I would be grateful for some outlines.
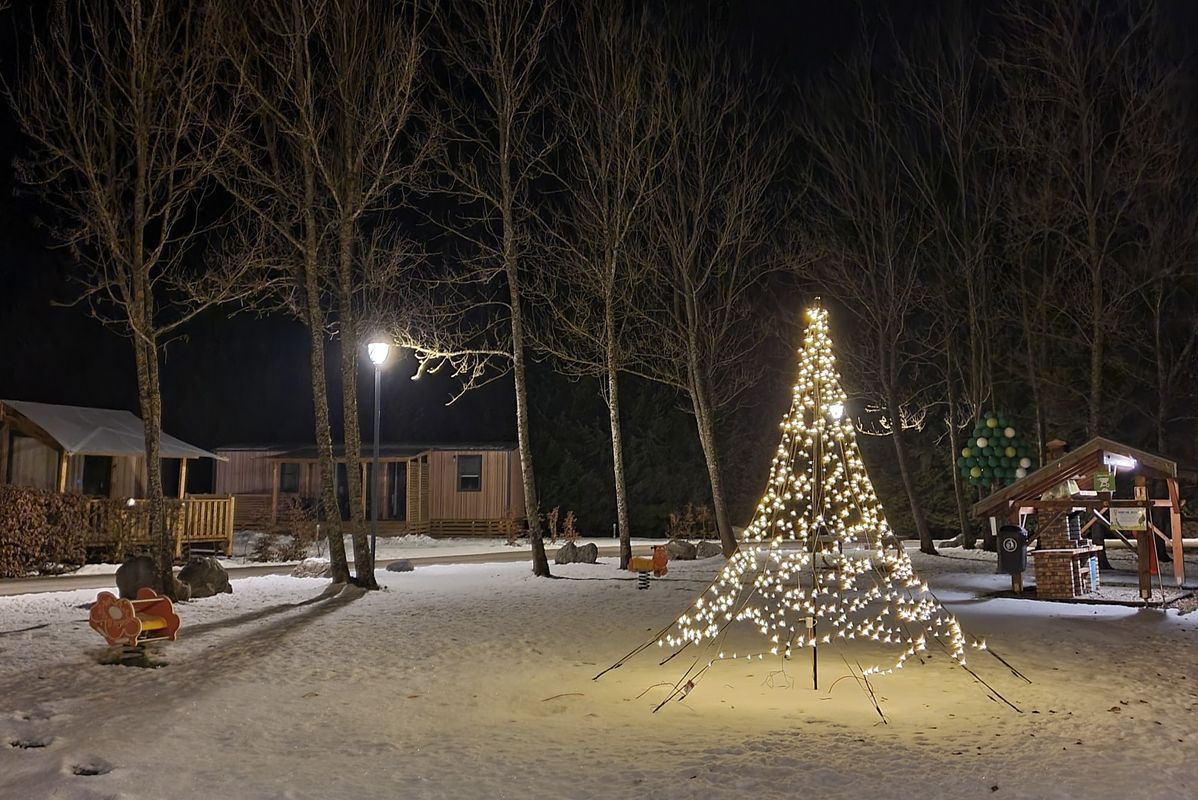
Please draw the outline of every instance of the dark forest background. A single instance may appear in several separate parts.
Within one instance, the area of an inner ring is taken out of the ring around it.
[[[946,537],[957,531],[958,511],[951,478],[960,441],[978,414],[997,408],[1023,432],[1080,443],[1096,432],[1190,462],[1198,453],[1193,339],[1198,310],[1195,286],[1193,61],[1198,5],[1179,1],[1156,3],[1151,30],[1138,31],[1140,55],[1123,48],[1133,96],[1137,74],[1154,93],[1153,108],[1138,110],[1177,153],[1168,192],[1114,234],[1122,243],[1099,280],[1121,299],[1094,309],[1071,282],[1085,261],[1071,262],[1051,243],[1037,252],[1055,259],[1052,269],[1035,265],[1009,214],[993,222],[975,296],[962,296],[958,251],[923,245],[910,259],[919,296],[894,311],[906,320],[892,395],[912,424],[905,434],[915,487],[933,531]],[[753,385],[717,423],[733,523],[745,525],[763,486],[790,390],[804,306],[820,293],[830,307],[854,413],[865,430],[884,433],[887,411],[869,364],[877,361],[861,305],[887,300],[856,291],[862,261],[829,255],[829,248],[866,239],[860,219],[829,231],[827,207],[843,208],[834,156],[822,160],[817,143],[844,129],[816,122],[824,114],[854,128],[856,65],[880,87],[880,113],[902,104],[909,59],[928,66],[945,53],[967,56],[979,82],[968,90],[979,125],[995,126],[975,165],[998,179],[974,176],[971,191],[1001,192],[1039,167],[1015,164],[1000,137],[1020,104],[1014,66],[1004,73],[1003,62],[1030,64],[1011,10],[1037,4],[979,3],[968,13],[954,3],[882,2],[750,2],[694,6],[727,32],[727,43],[785,107],[772,124],[799,126],[789,150],[795,180],[821,182],[793,212],[796,243],[822,239],[800,270],[771,286],[770,332],[756,352]],[[76,268],[68,251],[54,246],[50,212],[37,192],[18,181],[14,166],[29,147],[6,104],[0,116],[0,397],[134,410],[139,402],[128,343],[79,309],[60,305],[75,296]],[[250,442],[311,443],[313,426],[305,331],[297,321],[222,308],[205,312],[164,349],[162,368],[163,430],[207,448]],[[583,535],[609,535],[615,518],[607,412],[596,379],[563,377],[550,359],[536,355],[528,378],[534,451],[542,507],[574,511]],[[622,380],[628,481],[634,536],[662,536],[669,513],[711,502],[704,460],[685,398],[669,387],[630,375]],[[409,357],[387,366],[383,379],[383,441],[515,441],[514,404],[507,375],[448,404],[458,389],[452,377],[431,374],[411,382],[417,364]],[[870,473],[896,530],[910,536],[914,524],[889,435],[864,436],[861,443]],[[16,4],[0,15],[0,60],[6,82],[20,83],[20,58],[41,4]],[[1148,4],[1079,2],[1082,37],[1119,37]],[[1083,322],[1096,314],[1104,336],[1102,400],[1091,408],[1090,347]],[[942,367],[943,340],[981,336],[987,355],[971,364]],[[929,123],[900,119],[894,147],[935,150],[938,140]],[[969,384],[971,369],[985,369],[972,405],[946,406],[945,381]],[[1127,110],[1124,86],[1113,95],[1096,91],[1115,136]],[[1159,408],[1158,362],[1181,360],[1166,409]],[[1078,157],[1065,137],[1028,143],[1046,152],[1044,164]],[[1043,299],[1034,335],[1021,326],[1019,301],[1035,292]],[[912,210],[894,229],[923,225],[921,242],[937,236],[936,224]],[[1150,220],[1167,221],[1168,257],[1155,252]],[[1071,125],[1066,115],[1025,121],[1032,132]],[[1035,397],[1028,371],[1028,352],[1037,348],[1040,387]],[[336,382],[339,340],[329,340],[328,379]],[[335,439],[340,437],[341,401],[329,394]],[[948,195],[946,165],[936,162],[932,179]],[[1161,306],[1142,290],[1159,283],[1167,294]],[[360,413],[367,426],[374,410],[364,390]],[[1008,194],[1029,213],[1025,185]],[[190,479],[202,490],[210,478],[201,466]],[[360,366],[359,385],[368,389],[372,372]]]

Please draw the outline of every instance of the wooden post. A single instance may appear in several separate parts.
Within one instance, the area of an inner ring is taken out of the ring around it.
[[[1151,596],[1151,576],[1150,571],[1152,552],[1151,548],[1155,548],[1154,535],[1149,529],[1142,531],[1136,531],[1137,549],[1137,566],[1139,591],[1141,599],[1148,600]]]
[[[280,463],[275,460],[272,464],[271,518],[271,522],[272,526],[277,524],[278,512],[279,482],[280,484]]]
[[[69,462],[69,457],[64,449],[59,452],[59,468],[57,488],[58,493],[62,494],[66,492],[67,475]]]
[[[1181,508],[1177,480],[1169,477],[1166,481],[1170,504],[1170,528],[1174,574],[1175,580],[1178,587],[1182,587],[1185,579],[1184,562],[1184,555],[1182,545],[1182,531]]]
[[[231,495],[227,499],[227,505],[225,522],[226,528],[226,545],[225,554],[229,556],[233,556],[233,540],[235,513],[235,497]]]
[[[183,458],[180,459],[178,495],[180,500],[184,499],[186,492],[186,484],[188,459]]]
[[[1017,594],[1021,594],[1023,589],[1022,580],[1022,573],[1014,573],[1011,575],[1012,591]]]

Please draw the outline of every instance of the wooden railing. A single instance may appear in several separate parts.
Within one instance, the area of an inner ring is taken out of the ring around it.
[[[234,498],[218,496],[191,496],[184,499],[165,499],[167,524],[171,527],[176,557],[181,559],[184,549],[199,544],[211,544],[227,554],[232,552]],[[92,500],[89,504],[86,545],[89,549],[110,551],[115,558],[122,558],[132,549],[150,546],[148,503],[144,500]]]

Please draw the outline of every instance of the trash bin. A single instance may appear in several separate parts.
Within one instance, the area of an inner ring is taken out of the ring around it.
[[[998,564],[998,571],[1016,576],[1027,570],[1027,550],[1028,534],[1022,527],[1011,525],[1005,525],[1000,528],[997,538]]]

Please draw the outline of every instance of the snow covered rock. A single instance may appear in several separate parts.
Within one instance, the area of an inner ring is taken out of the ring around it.
[[[573,541],[569,541],[556,552],[555,563],[559,564],[582,563],[595,564],[597,559],[598,553],[597,545],[593,543],[586,544],[581,547],[577,546]]]
[[[598,548],[596,544],[592,542],[583,545],[577,548],[578,558],[578,563],[596,564],[598,555]]]
[[[723,555],[723,551],[721,545],[717,542],[709,540],[703,540],[698,542],[695,548],[696,552],[695,558],[700,559],[705,559]]]
[[[149,588],[159,594],[163,594],[163,587],[159,580],[155,563],[150,556],[140,555],[129,558],[116,569],[115,578],[120,598],[136,599],[138,590],[144,587]],[[191,596],[190,587],[176,578],[174,587],[176,600],[189,600]]]
[[[291,577],[331,578],[331,566],[330,562],[324,559],[316,558],[307,558],[295,566],[291,573]]]
[[[680,539],[671,539],[666,546],[670,560],[695,560],[697,555],[697,549],[695,545]]]
[[[410,560],[404,559],[400,559],[390,562],[386,567],[386,571],[397,572],[411,572],[415,569],[414,565]]]
[[[232,589],[227,572],[217,559],[213,557],[195,557],[190,559],[178,574],[178,579],[191,587],[191,598],[195,599],[213,596],[218,593],[232,593]]]

